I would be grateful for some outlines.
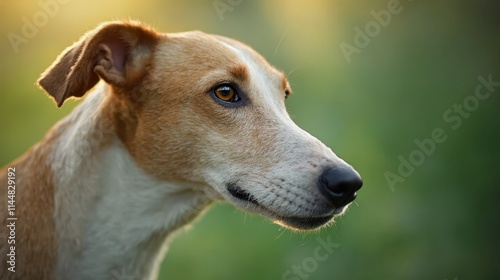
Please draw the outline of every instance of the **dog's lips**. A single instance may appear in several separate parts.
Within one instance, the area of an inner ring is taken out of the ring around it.
[[[288,216],[279,214],[260,204],[255,197],[244,190],[240,188],[235,184],[228,184],[227,189],[229,193],[240,201],[243,201],[251,205],[252,210],[258,210],[254,212],[257,212],[263,214],[270,217],[271,219],[275,220],[276,223],[286,227],[298,230],[309,230],[318,228],[326,224],[332,220],[335,216],[342,213],[343,209],[336,209],[333,214],[329,215],[321,216],[310,216],[306,217],[292,216]]]
[[[333,219],[334,215],[318,217],[283,217],[275,222],[281,225],[294,229],[301,230],[309,230],[318,228],[328,223]]]
[[[258,201],[257,200],[254,196],[250,194],[246,191],[242,189],[235,184],[231,183],[228,183],[226,189],[227,187],[228,192],[234,197],[239,199],[240,200],[247,201],[254,204],[259,205]]]

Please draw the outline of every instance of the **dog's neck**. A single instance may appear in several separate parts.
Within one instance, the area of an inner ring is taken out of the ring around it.
[[[176,230],[189,223],[205,209],[212,201],[205,192],[206,187],[189,183],[160,181],[145,173],[136,163],[114,132],[109,120],[104,120],[100,114],[107,109],[100,106],[107,93],[104,86],[91,95],[55,129],[64,130],[57,142],[52,161],[59,177],[56,180],[56,228],[60,246],[58,250],[59,257],[58,272],[62,279],[74,279],[73,275],[81,275],[81,279],[111,279],[127,276],[144,279],[155,279],[159,264],[166,249],[166,240]]]

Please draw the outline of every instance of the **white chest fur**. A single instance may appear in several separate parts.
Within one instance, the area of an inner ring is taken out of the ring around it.
[[[125,275],[134,279],[154,279],[157,274],[158,264],[166,250],[166,241],[172,232],[189,223],[204,210],[211,201],[205,192],[208,188],[204,186],[182,182],[166,182],[157,180],[139,168],[124,146],[116,137],[102,150],[94,152],[97,145],[93,143],[82,143],[81,139],[95,132],[96,127],[90,123],[94,119],[91,113],[87,113],[86,122],[76,121],[67,133],[68,137],[60,140],[59,148],[53,157],[54,169],[58,168],[58,173],[56,192],[56,223],[59,261],[57,271],[58,279],[119,279]],[[99,101],[100,97],[94,95],[88,102]]]

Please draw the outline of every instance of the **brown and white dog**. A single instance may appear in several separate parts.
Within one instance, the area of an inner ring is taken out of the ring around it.
[[[0,279],[113,279],[113,272],[125,272],[139,279],[155,279],[170,235],[176,230],[189,223],[214,201],[225,200],[239,208],[265,216],[286,227],[302,230],[317,228],[329,223],[336,216],[342,214],[362,184],[359,174],[321,142],[295,125],[287,113],[283,102],[291,91],[285,75],[273,67],[250,47],[232,39],[198,32],[163,34],[136,22],[107,22],[86,34],[77,42],[67,48],[41,76],[38,83],[60,106],[70,97],[88,96],[72,113],[55,125],[37,145],[0,171],[0,207],[2,222],[6,224],[8,168],[15,174],[15,199],[16,221],[15,238],[16,272],[4,269],[0,273]],[[7,242],[8,234],[2,229],[0,248],[3,269],[11,246]]]

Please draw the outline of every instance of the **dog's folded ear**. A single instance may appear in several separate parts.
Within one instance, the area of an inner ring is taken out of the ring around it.
[[[131,86],[147,73],[147,66],[151,62],[154,49],[160,38],[159,33],[137,22],[124,21],[105,23],[86,34],[78,41],[63,51],[48,69],[43,73],[36,83],[53,97],[58,107],[62,106],[65,100],[70,97],[81,97],[98,82],[100,77],[111,85],[121,88]]]

